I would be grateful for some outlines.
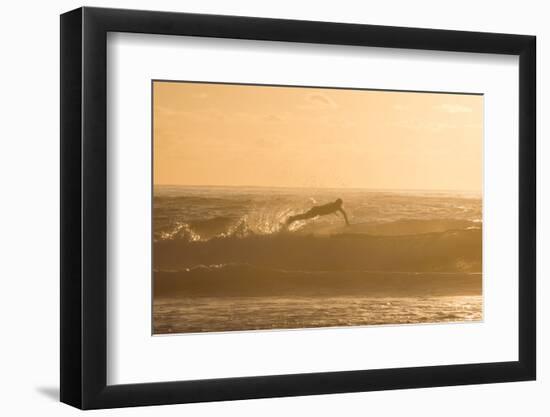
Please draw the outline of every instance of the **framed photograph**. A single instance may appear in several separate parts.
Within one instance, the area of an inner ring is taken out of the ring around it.
[[[61,15],[61,402],[86,409],[534,380],[536,373],[535,37],[531,36],[227,16],[93,8],[84,7]]]

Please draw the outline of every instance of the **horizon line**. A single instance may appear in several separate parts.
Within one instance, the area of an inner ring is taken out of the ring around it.
[[[161,186],[166,187],[193,187],[197,188],[201,187],[222,188],[259,188],[292,189],[301,189],[334,190],[354,190],[377,191],[417,191],[440,192],[452,192],[473,193],[482,194],[484,189],[477,190],[457,189],[432,189],[410,188],[387,188],[351,187],[347,186],[333,187],[307,186],[288,186],[266,185],[232,185],[210,184],[188,184],[158,183],[153,183],[153,187]]]

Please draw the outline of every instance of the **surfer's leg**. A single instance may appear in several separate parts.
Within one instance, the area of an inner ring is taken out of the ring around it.
[[[287,220],[287,225],[290,225],[292,222],[300,220],[305,220],[313,218],[319,215],[321,215],[320,214],[315,207],[306,212],[298,215],[290,216]]]
[[[296,221],[304,219],[304,214],[300,214],[300,215],[291,216],[287,219],[286,224],[289,225]]]
[[[288,217],[286,221],[286,225],[290,225],[291,224],[295,221],[296,221],[296,216],[291,216],[289,217]]]
[[[315,216],[311,214],[311,209],[310,211],[297,215],[291,216],[287,219],[286,224],[289,225],[294,222],[300,220],[305,220],[310,218],[315,217]]]

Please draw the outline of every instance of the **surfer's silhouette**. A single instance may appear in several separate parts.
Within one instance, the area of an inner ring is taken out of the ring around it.
[[[343,201],[339,197],[336,201],[322,205],[313,207],[306,212],[297,215],[291,216],[286,220],[286,226],[290,225],[294,222],[300,220],[305,220],[320,216],[328,215],[337,212],[341,212],[344,217],[347,226],[349,226],[348,218],[346,213],[342,207]]]

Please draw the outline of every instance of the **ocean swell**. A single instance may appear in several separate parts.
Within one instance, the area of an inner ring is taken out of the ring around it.
[[[154,269],[159,270],[182,270],[199,265],[228,264],[234,263],[256,265],[269,268],[277,268],[287,270],[332,271],[375,270],[379,271],[458,272],[481,272],[482,255],[482,228],[471,228],[405,235],[368,235],[352,228],[344,228],[339,233],[315,234],[283,232],[268,234],[234,234],[218,236],[208,240],[194,239],[182,239],[162,240],[154,243]]]
[[[328,296],[411,297],[423,297],[469,295],[479,295],[481,291],[481,274],[461,272],[451,273],[434,272],[430,273],[374,271],[290,271],[240,264],[229,264],[227,265],[205,266],[183,271],[159,271],[155,272],[154,291],[156,297],[169,298],[184,295],[188,297],[217,297],[300,296],[320,297]]]

